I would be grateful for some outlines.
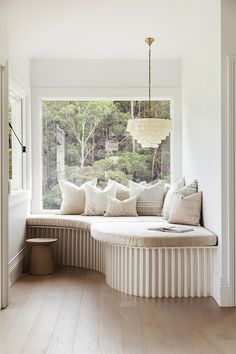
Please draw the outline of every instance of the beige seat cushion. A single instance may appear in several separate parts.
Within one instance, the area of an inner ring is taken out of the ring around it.
[[[89,230],[93,223],[102,223],[106,222],[106,224],[128,222],[134,222],[134,217],[110,217],[104,218],[104,216],[94,216],[72,215],[45,214],[32,214],[27,220],[27,225],[29,226],[42,227],[46,227],[75,228]],[[151,216],[139,216],[135,218],[135,223],[145,222],[155,222],[156,224],[163,221],[163,217]]]
[[[59,215],[54,214],[36,214],[30,216],[27,220],[27,225],[33,227],[49,227],[74,228],[90,230],[93,237],[98,240],[104,242],[136,247],[183,247],[214,246],[217,242],[217,237],[205,228],[198,226],[193,226],[194,231],[182,234],[170,233],[163,233],[156,231],[147,230],[148,228],[157,227],[162,227],[171,226],[163,218],[154,216],[122,217],[114,217],[104,218],[104,216]]]
[[[156,227],[158,223],[148,222],[133,223],[127,222],[129,223],[113,223],[112,227],[106,223],[94,223],[91,227],[91,234],[94,239],[109,244],[115,244],[133,247],[190,247],[211,246],[215,246],[217,242],[216,236],[205,228],[198,226],[199,227],[194,226],[192,231],[185,233],[177,233],[154,231],[147,229],[152,227]],[[170,226],[167,222],[160,222],[157,227],[162,227]]]

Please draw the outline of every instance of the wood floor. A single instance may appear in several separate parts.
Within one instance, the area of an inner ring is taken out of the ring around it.
[[[236,353],[236,309],[227,309],[219,308],[211,298],[190,299],[148,299],[138,298],[121,294],[111,289],[107,286],[103,275],[97,272],[67,268],[60,268],[55,274],[48,276],[32,276],[24,274],[11,289],[11,303],[7,309],[0,311],[0,353],[9,354],[26,353],[30,354],[43,353],[64,354],[77,353],[110,353],[144,354],[187,353],[213,354],[222,353]]]

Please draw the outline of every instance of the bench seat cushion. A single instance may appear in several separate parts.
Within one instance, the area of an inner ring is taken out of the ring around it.
[[[49,227],[74,228],[81,229],[90,230],[91,225],[95,223],[107,223],[105,224],[115,223],[132,222],[136,223],[145,221],[149,222],[159,222],[163,221],[163,217],[151,216],[129,217],[114,217],[94,216],[72,215],[46,214],[32,214],[27,220],[27,225],[30,226]]]
[[[135,247],[200,247],[215,246],[217,243],[217,237],[212,233],[206,229],[200,226],[191,226],[193,231],[185,233],[165,233],[157,231],[148,230],[148,228],[174,226],[170,224],[161,217],[155,216],[123,217],[115,217],[93,216],[71,215],[43,214],[34,214],[27,219],[27,226],[42,227],[73,228],[87,230],[91,230],[91,236],[95,239],[104,243],[114,244]]]
[[[198,247],[215,246],[217,243],[217,239],[215,235],[203,227],[197,226],[190,227],[194,230],[186,233],[178,233],[164,232],[149,230],[147,228],[171,226],[166,221],[157,223],[149,221],[151,222],[129,223],[131,222],[115,223],[111,226],[105,223],[96,223],[91,226],[91,236],[95,239],[104,243],[122,245],[132,247]]]

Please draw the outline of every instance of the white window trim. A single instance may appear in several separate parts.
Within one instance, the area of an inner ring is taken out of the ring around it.
[[[42,209],[42,100],[105,100],[147,100],[146,88],[40,88],[36,88],[32,90],[32,194],[31,213],[47,213],[50,211]],[[175,181],[182,176],[182,136],[181,113],[181,92],[179,88],[152,88],[152,100],[170,100],[171,104],[171,118],[173,121],[173,127],[171,135],[171,181]]]
[[[9,79],[9,93],[18,97],[22,100],[22,144],[26,146],[26,153],[23,154],[22,167],[22,188],[15,191],[10,191],[9,198],[9,207],[11,208],[17,204],[30,198],[30,185],[29,180],[30,182],[29,173],[30,169],[29,168],[30,164],[29,159],[29,132],[28,128],[29,120],[29,92],[25,88],[20,85],[11,77]]]

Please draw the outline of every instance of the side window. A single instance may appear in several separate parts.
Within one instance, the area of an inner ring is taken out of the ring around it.
[[[22,148],[17,138],[17,136],[22,143],[22,136],[23,138],[22,130],[23,126],[22,111],[22,99],[10,93],[9,102],[9,122],[14,130],[14,133],[9,124],[9,178],[11,186],[11,191],[15,191],[23,189],[23,159]]]

